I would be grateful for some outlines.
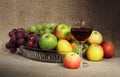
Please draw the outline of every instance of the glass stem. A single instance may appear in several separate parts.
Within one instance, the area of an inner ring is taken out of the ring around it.
[[[84,67],[88,67],[90,65],[88,63],[83,61],[85,59],[83,59],[84,47],[83,48],[84,41],[81,41],[80,44],[82,49],[83,50],[79,52],[80,56],[81,56],[82,62],[81,66]]]

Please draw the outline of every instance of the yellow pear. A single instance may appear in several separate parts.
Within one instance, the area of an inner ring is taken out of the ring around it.
[[[62,55],[65,55],[71,52],[73,51],[71,50],[73,50],[71,45],[67,40],[63,39],[59,39],[57,46],[57,52]]]

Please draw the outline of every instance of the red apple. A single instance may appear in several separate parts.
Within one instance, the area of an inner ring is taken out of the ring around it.
[[[81,59],[79,55],[73,52],[71,52],[67,54],[64,58],[64,66],[70,69],[75,69],[79,68],[81,63]]]
[[[101,45],[103,47],[104,53],[104,57],[106,58],[110,58],[114,56],[115,51],[114,47],[115,48],[112,42],[108,41],[103,41]]]
[[[71,30],[70,26],[69,26],[65,24],[60,24],[56,26],[54,30],[54,33],[58,39],[67,39],[68,40],[72,38],[71,31]]]

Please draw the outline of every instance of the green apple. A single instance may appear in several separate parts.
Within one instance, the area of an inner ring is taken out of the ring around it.
[[[104,53],[102,46],[97,44],[91,44],[86,52],[87,59],[91,61],[99,61],[103,59]]]
[[[50,50],[54,49],[57,45],[57,40],[56,36],[50,33],[46,33],[42,35],[39,40],[39,44],[40,48],[48,50]]]
[[[69,39],[71,35],[71,30],[70,26],[69,26],[65,24],[60,24],[56,26],[54,30],[54,34],[55,34],[57,38],[62,39]]]
[[[103,36],[102,35],[99,31],[93,30],[89,38],[88,39],[88,43],[93,44],[101,44],[103,40]]]

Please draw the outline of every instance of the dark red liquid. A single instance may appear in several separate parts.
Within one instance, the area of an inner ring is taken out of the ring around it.
[[[90,35],[92,31],[92,29],[90,28],[72,28],[71,31],[72,35],[78,40],[81,41],[85,41]]]

